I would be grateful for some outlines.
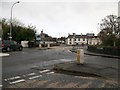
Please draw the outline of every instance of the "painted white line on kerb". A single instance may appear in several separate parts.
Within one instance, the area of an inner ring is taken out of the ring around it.
[[[44,73],[49,71],[51,70],[42,70],[44,71],[39,71],[39,73]]]
[[[30,80],[35,79],[43,76],[41,75],[37,75],[39,76],[34,76],[29,78]]]
[[[35,73],[31,73],[29,74],[23,75],[24,77],[27,76],[31,76],[37,74]]]
[[[15,76],[17,77],[13,77],[8,79],[4,79],[5,81],[17,79],[22,78],[19,76]]]
[[[50,73],[45,73],[48,74],[53,74],[55,72],[48,72]]]
[[[0,53],[0,57],[5,56],[9,56],[11,54],[4,53]]]
[[[13,82],[9,82],[9,84],[14,84],[26,81],[23,79],[19,80]]]

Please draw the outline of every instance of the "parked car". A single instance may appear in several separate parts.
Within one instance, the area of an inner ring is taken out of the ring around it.
[[[10,52],[12,50],[17,50],[22,51],[23,48],[21,44],[17,43],[16,41],[4,40],[2,42],[2,51],[4,51],[4,50],[8,52]]]

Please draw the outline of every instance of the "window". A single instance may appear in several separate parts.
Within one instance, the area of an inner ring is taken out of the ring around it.
[[[89,42],[90,45],[93,43]]]
[[[75,41],[76,41],[75,37],[74,40]]]
[[[83,41],[85,41],[85,38],[83,38]]]
[[[70,43],[71,45],[71,42]]]
[[[71,37],[70,40],[71,42]]]
[[[80,38],[77,40],[80,41]]]

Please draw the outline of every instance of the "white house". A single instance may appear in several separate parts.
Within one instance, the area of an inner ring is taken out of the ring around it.
[[[94,36],[94,35],[92,32],[91,34],[89,33],[85,35],[80,34],[82,35],[76,35],[74,32],[73,35],[68,35],[67,40],[66,41],[67,45],[88,45],[86,44],[91,45],[96,45],[101,43],[100,38],[99,40],[98,36]]]
[[[101,43],[101,41],[98,36],[95,36],[87,38],[88,40],[88,45],[100,45]]]

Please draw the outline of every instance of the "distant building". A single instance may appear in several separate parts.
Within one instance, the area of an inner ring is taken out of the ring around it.
[[[80,34],[82,35],[76,35],[74,32],[73,35],[68,35],[67,40],[66,41],[67,45],[96,45],[101,43],[100,38],[99,40],[98,36],[94,36],[94,33],[88,33],[85,35]]]
[[[43,29],[39,35],[36,35],[36,40],[37,44],[41,44],[39,43],[44,44],[56,44],[56,38],[54,38],[45,33],[43,33]]]
[[[36,35],[36,41],[41,41],[41,39],[40,35]]]

